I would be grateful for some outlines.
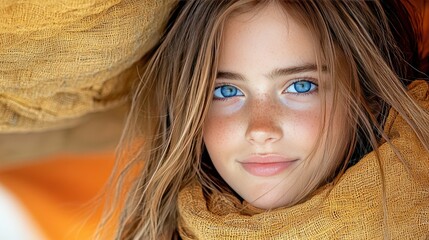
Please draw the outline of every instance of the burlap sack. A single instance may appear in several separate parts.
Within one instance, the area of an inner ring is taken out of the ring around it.
[[[33,131],[63,127],[72,124],[75,119],[85,114],[113,107],[125,102],[131,83],[138,78],[136,63],[158,38],[173,0],[142,0],[138,1],[126,0],[32,0],[14,1],[0,1],[0,132],[12,132]]]

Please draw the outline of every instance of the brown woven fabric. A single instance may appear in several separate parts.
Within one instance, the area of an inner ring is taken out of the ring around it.
[[[138,76],[136,63],[158,38],[173,0],[145,0],[141,1],[125,0],[24,0],[22,1],[0,1],[0,132],[31,131],[61,127],[73,123],[70,119],[74,119],[87,113],[106,109],[125,102],[131,84]]]
[[[409,173],[388,144],[383,144],[380,148],[380,154],[384,176],[384,182],[387,204],[387,226],[384,222],[381,173],[374,153],[370,153],[354,166],[347,170],[338,183],[329,191],[327,186],[306,202],[289,208],[278,209],[267,212],[260,211],[250,208],[243,212],[244,207],[238,200],[231,196],[220,195],[212,196],[208,203],[203,196],[201,186],[195,182],[180,192],[178,201],[179,209],[179,230],[183,239],[338,239],[383,239],[384,229],[388,228],[391,239],[427,239],[429,235],[429,154],[425,150],[404,120],[391,110],[387,122],[385,131],[389,136],[396,147],[401,153],[409,169]],[[410,84],[411,93],[423,107],[429,110],[429,84],[421,81]]]

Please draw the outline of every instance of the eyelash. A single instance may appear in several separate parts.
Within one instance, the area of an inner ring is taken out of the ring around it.
[[[215,85],[215,87],[214,91],[215,91],[222,87],[226,86],[230,86],[235,88],[242,93],[242,92],[239,88],[232,84],[228,83],[219,83]],[[234,97],[230,97],[218,98],[214,96],[213,98],[213,100],[225,101],[231,98],[232,98]],[[214,95],[214,93],[212,94]]]
[[[316,93],[318,89],[318,84],[316,83],[317,81],[313,78],[309,78],[306,77],[298,79],[295,80],[286,87],[284,88],[286,89],[281,92],[291,94],[297,96],[304,96],[314,94]],[[314,90],[310,90],[306,92],[285,92],[287,89],[298,82],[308,82],[316,86]],[[215,91],[222,87],[226,86],[230,86],[236,88],[237,88],[238,91],[242,92],[240,89],[232,84],[228,83],[219,83],[215,85]],[[224,101],[237,96],[234,96],[232,97],[217,98],[215,97],[212,99],[216,100]]]
[[[317,79],[316,81],[314,78],[308,77],[304,77],[295,80],[287,86],[283,92],[284,93],[286,92],[284,91],[293,85],[299,82],[308,82],[315,85],[315,89],[314,90],[310,90],[306,92],[301,93],[297,92],[288,92],[286,93],[291,94],[297,96],[304,96],[313,94],[317,93],[318,89]]]

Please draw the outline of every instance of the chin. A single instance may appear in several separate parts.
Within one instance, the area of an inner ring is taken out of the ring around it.
[[[291,202],[286,199],[283,199],[275,198],[268,196],[261,196],[261,197],[253,201],[248,201],[251,205],[257,208],[267,210],[271,210],[288,206],[290,203]]]

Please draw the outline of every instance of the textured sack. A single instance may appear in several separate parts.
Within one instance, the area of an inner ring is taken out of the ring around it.
[[[110,108],[126,101],[128,91],[133,81],[138,78],[136,63],[159,37],[164,22],[171,6],[172,0],[144,0],[140,1],[122,0],[24,0],[22,1],[0,1],[0,132],[31,131],[63,127],[71,124],[77,118],[87,113]]]

